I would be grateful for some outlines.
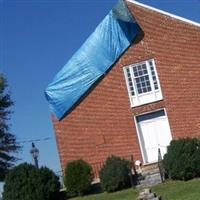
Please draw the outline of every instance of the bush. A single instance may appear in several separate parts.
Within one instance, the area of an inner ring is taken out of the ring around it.
[[[173,179],[182,180],[187,180],[191,179],[195,177],[199,177],[200,175],[200,140],[196,138],[184,138],[186,139],[172,140],[168,149],[167,154],[164,156],[163,165],[166,172],[169,177]]]
[[[129,161],[125,160],[115,156],[111,156],[109,157],[108,157],[105,163],[100,172],[100,177],[102,188],[108,192],[111,192],[119,190],[130,186],[130,168],[131,166]]]
[[[66,167],[65,172],[65,180],[64,180],[67,192],[69,195],[74,196],[79,195],[79,196],[84,194],[90,190],[92,179],[92,169],[90,165],[86,162],[80,159],[81,160],[77,160],[69,162]]]
[[[54,173],[54,172],[49,169],[45,167],[38,169],[34,166],[30,164],[25,163],[19,165],[11,170],[7,175],[5,181],[3,196],[3,200],[23,200],[55,200],[59,192],[60,184],[58,178]]]

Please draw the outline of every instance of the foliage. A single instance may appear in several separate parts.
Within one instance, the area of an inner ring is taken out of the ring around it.
[[[108,157],[105,163],[100,172],[100,178],[103,189],[107,191],[107,192],[111,192],[119,190],[127,187],[130,186],[130,162],[128,161],[115,156],[110,156],[112,157]]]
[[[187,180],[191,179],[195,177],[200,177],[200,140],[196,138],[186,138],[182,139],[176,140],[171,141],[170,145],[168,148],[167,154],[164,156],[163,165],[165,169],[166,172],[170,178],[180,180]]]
[[[79,195],[79,196],[84,194],[90,190],[92,179],[92,170],[91,166],[85,161],[80,159],[78,160],[72,161],[67,164],[65,171],[65,184],[67,192],[70,195]]]
[[[54,172],[49,169],[45,167],[42,167],[39,169],[32,165],[30,164],[24,163],[15,167],[11,170],[9,172],[6,176],[3,195],[3,199],[6,200],[37,200],[55,200],[58,194],[60,186],[58,179],[58,178],[54,173]]]
[[[16,160],[12,153],[18,151],[19,147],[16,143],[16,139],[14,135],[12,135],[9,131],[9,126],[8,122],[10,118],[11,111],[10,109],[13,104],[13,101],[11,100],[10,95],[7,88],[8,87],[7,82],[3,75],[1,73],[0,75],[0,181],[4,180],[7,170],[13,165]]]

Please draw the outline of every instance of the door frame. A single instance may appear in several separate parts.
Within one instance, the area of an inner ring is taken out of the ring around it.
[[[136,129],[136,131],[139,143],[140,149],[140,150],[142,157],[143,165],[146,165],[151,164],[156,162],[152,162],[150,163],[145,161],[144,151],[141,140],[140,135],[139,126],[138,128],[139,123],[138,125],[136,117],[137,118],[139,116],[155,112],[162,110],[164,111],[167,122],[168,122],[171,135],[172,139],[173,139],[172,133],[171,131],[170,124],[169,122],[167,113],[166,108],[161,108],[153,110],[147,112],[141,113],[133,116]]]

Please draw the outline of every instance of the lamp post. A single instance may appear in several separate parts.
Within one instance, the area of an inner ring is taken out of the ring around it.
[[[39,150],[36,148],[34,143],[32,143],[32,147],[30,151],[31,154],[34,161],[34,163],[37,169],[38,167],[38,162]]]

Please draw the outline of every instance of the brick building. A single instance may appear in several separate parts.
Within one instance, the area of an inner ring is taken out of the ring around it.
[[[145,164],[154,163],[157,159],[157,152],[160,147],[162,155],[166,152],[166,148],[171,140],[182,137],[191,137],[200,136],[200,69],[200,24],[188,20],[139,3],[131,0],[127,0],[127,4],[129,9],[134,15],[142,30],[134,44],[129,47],[117,61],[111,69],[89,92],[86,97],[81,100],[68,115],[65,116],[62,120],[58,120],[52,115],[53,124],[55,129],[57,142],[62,168],[64,168],[69,160],[82,158],[92,164],[104,161],[110,154],[126,157],[133,155],[135,160],[139,160]]]

